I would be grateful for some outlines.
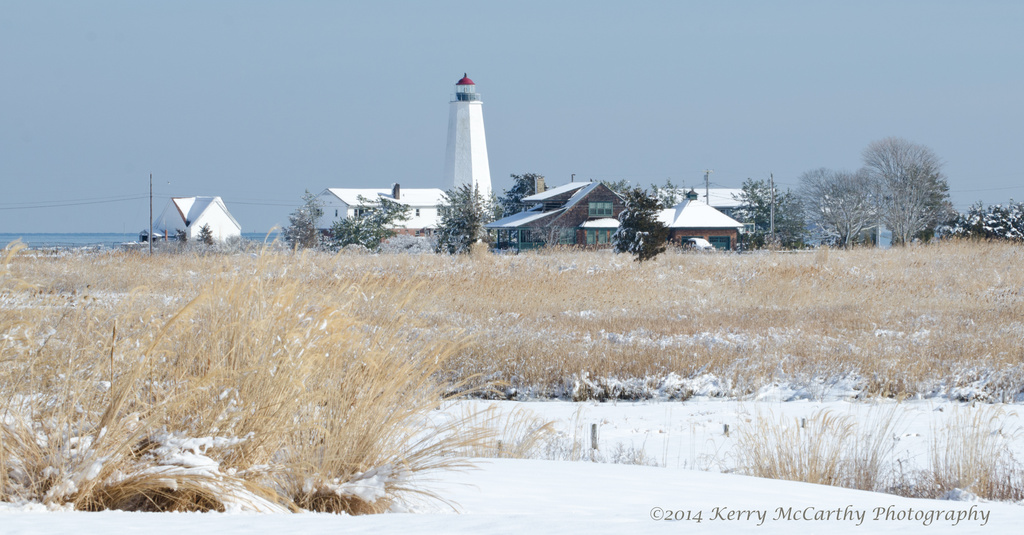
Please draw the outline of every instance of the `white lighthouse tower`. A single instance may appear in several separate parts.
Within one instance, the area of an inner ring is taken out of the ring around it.
[[[450,110],[445,165],[444,183],[446,188],[460,187],[465,184],[476,185],[480,193],[485,199],[490,197],[492,191],[480,96],[475,90],[475,83],[465,75],[456,84],[455,99],[450,104]]]

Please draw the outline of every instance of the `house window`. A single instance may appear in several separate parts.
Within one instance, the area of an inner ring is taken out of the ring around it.
[[[563,245],[574,245],[576,242],[576,228],[563,228],[559,230],[558,240],[558,244]]]
[[[339,213],[337,208],[336,210],[335,208],[335,218],[337,218]]]
[[[366,209],[364,208],[356,208],[354,211],[356,219],[357,218],[361,218],[366,213]]]
[[[613,214],[613,203],[609,201],[601,201],[597,202],[590,202],[588,214],[591,217],[611,217]]]
[[[586,235],[587,245],[597,245],[610,243],[613,230],[609,229],[586,229]]]
[[[416,217],[420,217],[421,213],[419,208],[416,208],[415,211],[415,215]]]

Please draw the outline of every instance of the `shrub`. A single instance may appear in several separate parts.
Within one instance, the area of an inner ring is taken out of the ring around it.
[[[409,286],[329,277],[314,284],[300,277],[282,277],[292,263],[305,264],[305,256],[235,257],[182,257],[181,274],[194,273],[198,263],[219,272],[169,301],[180,303],[168,317],[157,306],[169,299],[144,286],[88,307],[43,296],[35,305],[0,312],[0,332],[7,334],[0,346],[0,386],[6,394],[0,402],[0,500],[28,500],[92,510],[111,508],[177,511],[243,509],[265,511],[308,509],[357,513],[384,511],[396,497],[409,492],[431,494],[412,483],[417,472],[461,466],[466,462],[448,453],[484,438],[483,432],[463,432],[459,420],[425,426],[425,416],[459,387],[436,380],[458,343],[409,339],[405,329],[421,320],[406,299]],[[94,257],[98,274],[108,260],[133,272],[151,273],[151,256]],[[0,292],[16,292],[32,299],[15,276],[0,277]]]
[[[405,234],[399,234],[387,240],[381,244],[380,252],[387,254],[396,254],[401,253],[416,254],[433,253],[435,246],[429,238],[423,237],[412,236]]]

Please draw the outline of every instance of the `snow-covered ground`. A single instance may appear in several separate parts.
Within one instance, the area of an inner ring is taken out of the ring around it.
[[[739,436],[760,424],[795,425],[814,421],[817,415],[826,414],[850,418],[853,431],[868,436],[883,432],[891,443],[891,461],[900,463],[905,471],[928,468],[935,441],[948,439],[952,430],[969,431],[971,426],[980,422],[991,424],[990,439],[997,448],[1005,448],[1012,457],[1024,460],[1024,406],[1013,404],[991,404],[954,402],[942,399],[897,401],[802,400],[782,402],[746,401],[693,398],[685,402],[528,402],[461,401],[446,409],[453,414],[492,406],[505,414],[525,410],[542,420],[554,422],[567,441],[590,447],[592,425],[597,424],[598,448],[605,460],[614,462],[613,453],[641,455],[648,463],[663,467],[729,472],[737,468],[734,448]]]
[[[290,514],[150,513],[49,511],[38,505],[0,505],[0,534],[15,534],[145,532],[149,535],[191,533],[395,533],[639,533],[656,532],[859,533],[1005,533],[1018,531],[1024,519],[1024,505],[979,500],[966,493],[953,492],[945,500],[926,500],[793,482],[753,478],[730,473],[737,468],[736,444],[740,435],[763,418],[796,426],[823,410],[836,415],[850,415],[858,430],[870,433],[885,426],[892,442],[890,462],[898,461],[905,470],[928,467],[931,448],[953,434],[951,429],[966,422],[996,422],[986,434],[1017,458],[1024,458],[1019,405],[993,406],[934,401],[885,402],[877,404],[844,401],[775,403],[691,399],[685,402],[619,403],[517,402],[462,401],[445,408],[451,414],[492,406],[505,413],[526,409],[542,420],[554,420],[562,443],[546,450],[551,458],[567,455],[574,443],[589,450],[593,423],[598,425],[598,457],[606,461],[644,461],[658,466],[563,460],[481,459],[475,471],[434,473],[420,485],[451,501],[451,506],[414,498],[398,507],[405,512],[356,517],[321,514]]]
[[[595,534],[708,532],[805,533],[1006,533],[1017,530],[1024,519],[1024,508],[1012,504],[908,499],[873,493],[717,473],[625,465],[527,460],[495,460],[482,463],[479,470],[444,475],[433,488],[457,502],[459,511],[439,510],[353,517],[324,514],[125,513],[121,512],[84,513],[0,510],[0,532],[7,534],[79,534],[146,533],[150,535],[193,533],[239,534],[244,533],[324,533],[333,532],[387,534],[432,533],[580,533]],[[666,514],[681,520],[663,520]]]

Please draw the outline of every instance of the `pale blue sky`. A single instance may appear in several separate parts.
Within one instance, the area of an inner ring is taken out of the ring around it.
[[[509,173],[540,172],[554,185],[576,179],[630,179],[642,185],[666,180],[696,186],[710,167],[714,186],[739,187],[744,179],[774,177],[784,186],[795,187],[800,173],[818,167],[857,169],[862,149],[871,141],[894,135],[929,146],[943,160],[956,207],[1024,198],[1024,1],[615,2],[386,2],[126,1],[61,2],[0,0],[0,232],[136,232],[148,225],[148,175],[154,174],[157,214],[170,196],[221,195],[247,233],[286,223],[305,188],[316,193],[327,187],[441,187],[449,102],[455,82],[467,71],[482,95],[492,179],[498,192],[509,186]]]

